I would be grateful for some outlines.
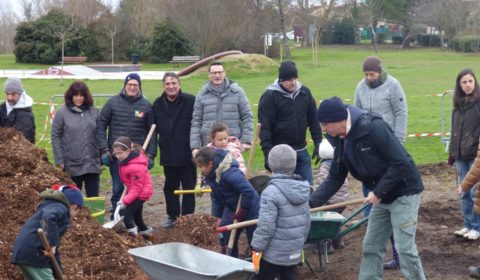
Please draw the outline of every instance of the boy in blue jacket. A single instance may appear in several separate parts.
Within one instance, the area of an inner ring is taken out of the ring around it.
[[[70,219],[78,214],[83,205],[83,196],[79,189],[73,186],[60,186],[58,190],[50,189],[43,191],[40,195],[43,200],[32,217],[24,224],[14,243],[12,259],[12,263],[18,265],[26,279],[31,279],[54,280],[54,276],[48,256],[54,256],[61,267],[59,246],[61,238],[66,231],[70,223]],[[43,228],[52,251],[47,252],[43,246],[37,232],[39,228]]]
[[[209,147],[203,147],[195,156],[195,161],[201,173],[205,178],[205,183],[211,187],[212,191],[211,195],[212,203],[212,215],[217,218],[216,227],[226,225],[232,224],[233,220],[242,221],[254,219],[258,218],[259,208],[259,196],[258,194],[239,168],[238,162],[232,158],[231,153],[223,150],[218,149],[214,150]],[[220,240],[222,248],[222,253],[225,253],[230,234],[225,232]],[[237,233],[232,251],[232,256],[238,257],[238,239],[242,230],[239,229]],[[255,226],[251,226],[245,228],[249,245],[251,242]],[[241,202],[239,210],[236,212],[237,204],[241,194]]]

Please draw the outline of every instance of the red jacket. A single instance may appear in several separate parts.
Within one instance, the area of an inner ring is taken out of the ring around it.
[[[153,193],[153,189],[152,180],[147,167],[148,165],[148,159],[146,155],[142,152],[139,154],[131,154],[125,161],[121,163],[119,168],[120,178],[127,188],[127,192],[121,201],[126,205],[131,204],[134,200],[138,199],[146,201],[152,197]]]

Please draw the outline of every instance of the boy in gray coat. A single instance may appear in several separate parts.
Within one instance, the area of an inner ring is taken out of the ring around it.
[[[258,273],[253,279],[273,279],[278,276],[282,279],[297,279],[297,265],[301,262],[302,250],[310,228],[309,202],[310,184],[300,176],[293,173],[296,166],[296,158],[297,154],[293,148],[285,144],[281,144],[272,148],[268,156],[268,162],[273,174],[268,186],[262,193],[261,197],[259,219],[251,244],[254,259],[261,255]]]

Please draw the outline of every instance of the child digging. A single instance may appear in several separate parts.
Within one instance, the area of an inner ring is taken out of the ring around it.
[[[58,190],[48,189],[42,192],[40,196],[43,200],[33,215],[22,227],[14,243],[12,258],[12,263],[18,265],[25,279],[44,280],[53,280],[54,276],[49,257],[54,256],[61,268],[60,252],[59,248],[60,244],[60,240],[66,231],[71,221],[71,217],[75,217],[79,212],[83,205],[83,197],[81,191],[77,188],[73,186],[61,186]],[[52,250],[46,251],[42,244],[37,232],[39,228],[43,229],[45,233]]]
[[[268,164],[273,174],[270,183],[262,193],[261,198],[259,218],[251,245],[253,252],[252,257],[257,274],[253,279],[271,280],[276,279],[298,279],[297,266],[302,261],[302,252],[310,227],[309,204],[310,184],[300,176],[293,173],[296,167],[297,152],[287,144],[280,144],[272,148],[268,156]]]
[[[137,237],[139,232],[145,240],[149,241],[153,232],[152,227],[147,227],[144,222],[143,217],[143,204],[153,196],[153,189],[151,177],[148,170],[148,158],[139,145],[133,144],[131,140],[127,137],[120,137],[115,140],[112,146],[114,154],[119,161],[119,171],[120,177],[127,189],[126,193],[122,199],[117,203],[117,207],[124,211],[124,223],[130,236]]]
[[[195,161],[201,173],[205,178],[206,184],[210,186],[212,190],[211,196],[212,202],[212,216],[217,218],[215,227],[232,224],[233,220],[241,221],[255,219],[258,217],[259,205],[259,196],[250,183],[239,169],[237,161],[233,159],[231,153],[223,150],[214,150],[209,147],[203,147],[195,156]],[[226,247],[230,234],[225,232],[220,240],[220,244],[222,247],[222,253],[226,252]],[[242,230],[240,228],[237,233],[231,256],[238,257],[238,239]],[[248,241],[250,245],[255,227],[256,226],[250,226],[245,228]],[[237,204],[241,194],[241,200],[240,209],[236,212]]]

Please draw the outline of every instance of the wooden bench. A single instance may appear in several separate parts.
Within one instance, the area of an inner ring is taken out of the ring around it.
[[[64,59],[64,63],[83,63],[87,61],[87,57],[83,56],[74,56],[76,57],[65,56]],[[58,63],[61,63],[61,59],[60,62]]]
[[[194,63],[199,61],[200,59],[200,57],[198,56],[173,56],[171,61],[169,62],[176,65],[176,67],[178,67],[180,63]]]

